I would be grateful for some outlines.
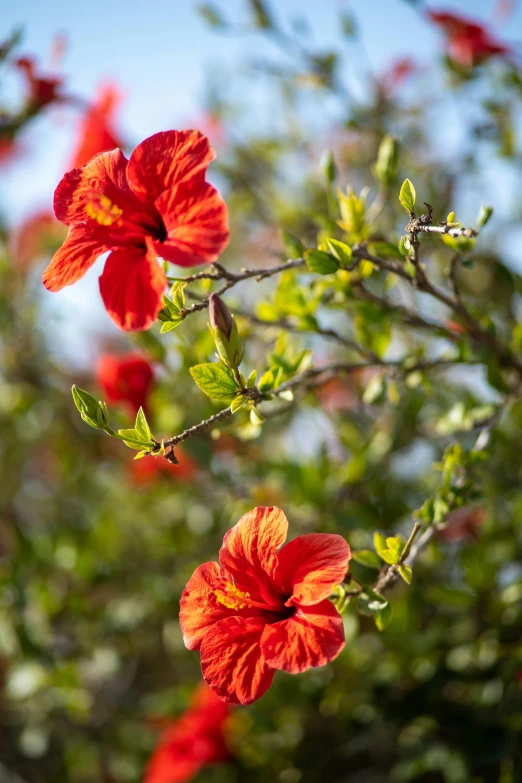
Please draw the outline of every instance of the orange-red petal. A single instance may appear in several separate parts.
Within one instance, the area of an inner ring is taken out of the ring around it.
[[[121,209],[129,210],[129,201],[133,202],[133,197],[128,187],[126,178],[127,160],[121,150],[117,149],[109,152],[101,153],[92,158],[83,168],[76,168],[65,174],[55,190],[54,199],[54,209],[57,219],[66,224],[82,222],[89,218],[85,208],[90,202],[94,193],[106,196]]]
[[[205,680],[223,701],[231,703],[249,704],[262,696],[271,685],[274,673],[273,669],[268,666],[261,652],[261,637],[267,621],[260,617],[244,618],[232,616],[219,621],[204,638],[200,648],[202,673]]]
[[[281,596],[272,580],[272,576],[277,565],[276,551],[286,540],[288,525],[287,519],[283,511],[276,507],[257,507],[242,516],[236,525],[225,534],[223,545],[220,550],[220,561],[225,568],[231,572],[241,589],[249,591],[253,597],[260,598],[263,602],[273,605],[281,605]]]
[[[345,644],[342,618],[329,600],[325,600],[315,606],[298,608],[292,617],[277,623],[265,626],[261,641],[261,648],[264,658],[271,667],[291,673],[298,673],[313,667],[321,666],[333,660],[341,651]]]
[[[277,555],[277,580],[282,584],[285,594],[291,596],[286,603],[287,606],[298,605],[315,605],[329,596],[336,585],[344,580],[351,555],[349,545],[341,536],[334,534],[309,534],[298,537],[284,546]]]
[[[227,206],[217,190],[211,185],[196,179],[185,182],[165,192],[156,200],[155,205],[163,220],[167,233],[166,241],[154,243],[157,254],[170,262],[183,267],[215,262],[228,243],[229,234]]]
[[[63,245],[55,254],[43,275],[43,285],[49,290],[55,292],[60,291],[63,287],[73,284],[83,277],[96,260],[106,249],[93,232],[83,225],[72,225],[69,230],[68,235]]]
[[[99,281],[101,295],[108,313],[119,328],[126,331],[147,329],[151,326],[162,306],[162,298],[167,282],[166,277],[151,249],[145,250],[132,246],[113,249],[107,260],[104,271]]]
[[[192,177],[203,179],[206,169],[215,156],[215,152],[210,146],[208,139],[201,132],[194,130],[178,131],[172,130],[154,134],[136,147],[129,160],[127,176],[130,187],[142,200],[153,201],[165,191]]]
[[[181,597],[179,618],[185,646],[192,651],[200,648],[203,639],[208,630],[223,618],[231,615],[231,610],[217,602],[213,593],[216,584],[225,581],[232,581],[231,575],[223,568],[215,562],[207,562],[198,567],[186,585]]]

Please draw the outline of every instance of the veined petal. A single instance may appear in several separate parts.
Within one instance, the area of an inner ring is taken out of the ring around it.
[[[287,536],[288,522],[283,511],[275,507],[257,507],[243,516],[234,527],[225,534],[223,545],[220,550],[220,563],[230,571],[241,588],[250,592],[253,597],[258,596],[265,602],[272,605],[281,605],[281,595],[272,579],[277,562],[276,550],[283,544]]]
[[[165,191],[192,177],[198,177],[203,181],[206,169],[216,155],[206,136],[195,130],[177,131],[173,130],[154,134],[137,146],[130,158],[127,173],[128,182],[133,191],[143,200],[154,201]]]
[[[217,601],[214,595],[215,585],[220,582],[232,581],[231,575],[223,568],[215,562],[207,562],[198,567],[188,582],[182,594],[180,602],[180,612],[179,619],[185,645],[190,650],[198,649],[207,631],[220,620],[231,615],[231,611]]]
[[[156,200],[155,205],[163,220],[167,233],[166,241],[154,243],[156,252],[168,261],[183,267],[215,262],[228,243],[229,234],[227,206],[217,190],[210,184],[193,179],[162,193]]]
[[[55,292],[60,291],[63,287],[73,284],[83,277],[99,256],[107,249],[96,235],[96,234],[83,225],[74,225],[70,227],[68,235],[63,245],[55,254],[43,275],[43,285],[49,290]]]
[[[315,605],[329,596],[336,585],[344,580],[351,555],[349,545],[341,536],[334,534],[308,534],[299,537],[285,545],[277,554],[277,579],[283,586],[285,594],[291,596],[285,605]]]
[[[158,262],[152,249],[145,250],[132,246],[113,249],[107,260],[104,271],[99,281],[101,295],[105,306],[110,316],[121,330],[144,330],[151,326],[162,306],[162,296],[167,283],[166,277]]]
[[[294,615],[286,620],[266,626],[261,639],[261,647],[264,658],[271,667],[291,673],[298,673],[313,667],[321,666],[333,660],[343,649],[345,642],[342,618],[330,601],[325,600],[313,607],[298,607]]]
[[[202,673],[205,680],[223,701],[232,703],[249,704],[262,696],[271,685],[274,672],[267,664],[261,652],[260,640],[267,621],[260,617],[241,618],[236,615],[221,620],[206,634],[200,647]]]
[[[126,177],[127,159],[119,148],[110,152],[100,153],[90,160],[84,167],[74,169],[65,174],[55,190],[54,199],[54,209],[57,219],[66,224],[83,222],[89,217],[86,208],[90,202],[94,193],[107,197],[115,205],[120,208],[128,207],[128,201],[132,196],[127,184]]]

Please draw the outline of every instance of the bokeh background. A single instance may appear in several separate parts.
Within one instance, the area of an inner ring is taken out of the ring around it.
[[[41,274],[64,234],[49,216],[54,188],[73,160],[85,114],[104,84],[115,91],[111,130],[127,152],[152,132],[196,126],[208,134],[219,155],[210,175],[230,206],[232,239],[222,261],[232,267],[269,265],[284,254],[280,229],[290,230],[312,246],[328,222],[321,154],[332,149],[343,185],[376,187],[371,170],[379,143],[387,132],[401,140],[400,169],[443,217],[453,209],[465,225],[472,224],[481,203],[495,204],[495,214],[472,269],[462,271],[461,287],[506,334],[519,316],[522,231],[520,118],[522,13],[521,3],[461,0],[451,10],[477,19],[514,50],[507,58],[493,57],[460,69],[446,59],[444,36],[421,3],[403,1],[281,0],[270,5],[278,32],[259,24],[256,2],[215,0],[215,16],[192,1],[49,3],[19,1],[2,7],[2,40],[19,29],[21,42],[1,66],[2,122],[26,102],[23,74],[11,62],[22,55],[36,59],[39,71],[63,78],[64,100],[50,102],[16,132],[16,153],[0,158],[1,269],[0,298],[0,783],[141,782],[161,732],[188,709],[200,679],[197,655],[184,650],[177,619],[179,594],[197,564],[216,557],[223,532],[255,504],[280,505],[290,518],[292,532],[342,532],[354,549],[370,548],[373,530],[409,532],[412,511],[421,506],[440,480],[431,466],[454,436],[466,443],[470,412],[499,400],[503,383],[481,368],[448,373],[439,384],[423,376],[400,388],[400,401],[378,407],[360,402],[369,374],[307,394],[298,408],[268,421],[261,432],[247,423],[189,442],[177,470],[147,459],[135,464],[130,451],[84,425],[73,406],[69,387],[75,383],[110,401],[113,421],[128,427],[136,405],[113,390],[103,355],[141,354],[153,371],[137,380],[155,434],[175,434],[216,410],[193,386],[187,368],[213,355],[204,315],[161,337],[157,329],[126,337],[113,326],[98,297],[99,261],[78,284],[55,295],[42,289]],[[522,408],[517,402],[493,442],[488,466],[478,469],[476,504],[444,530],[423,556],[412,585],[393,590],[393,621],[384,632],[354,610],[345,615],[347,648],[333,665],[295,677],[281,674],[260,702],[218,718],[219,750],[193,767],[182,765],[202,731],[199,721],[189,724],[160,783],[179,780],[383,783],[389,781],[512,783],[522,780],[522,504],[519,437]],[[305,333],[284,348],[280,330],[239,320],[250,366],[262,367],[268,354],[312,348],[316,363],[339,356],[339,349]],[[272,281],[227,297],[231,309],[260,306],[303,324],[305,305],[294,300],[295,280],[287,279],[275,300]],[[397,242],[405,222],[395,195],[383,213],[382,232]],[[350,331],[353,317],[324,306],[324,323]],[[429,338],[400,334],[390,348],[417,347]],[[442,252],[433,249],[429,261],[444,277]],[[357,577],[370,583],[376,574],[357,563]]]

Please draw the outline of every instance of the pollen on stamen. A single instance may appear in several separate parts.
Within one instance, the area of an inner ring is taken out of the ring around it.
[[[123,210],[117,205],[112,202],[105,194],[94,193],[89,200],[85,208],[87,215],[99,224],[103,226],[110,226],[116,223],[121,226],[121,217]]]
[[[224,582],[220,587],[213,590],[213,594],[218,602],[229,609],[236,610],[242,609],[250,606],[250,593],[242,591],[230,582]]]

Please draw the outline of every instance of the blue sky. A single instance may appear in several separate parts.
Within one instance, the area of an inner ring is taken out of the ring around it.
[[[44,65],[48,61],[53,40],[57,33],[65,34],[68,44],[63,66],[70,92],[89,98],[102,79],[115,79],[126,95],[121,114],[121,125],[130,140],[138,141],[156,131],[174,127],[185,127],[197,117],[209,73],[239,71],[253,53],[262,54],[261,40],[255,36],[236,37],[209,30],[196,10],[197,0],[148,0],[144,2],[130,2],[122,0],[93,0],[89,2],[19,0],[3,4],[2,23],[5,32],[19,26],[25,30],[23,52],[36,54]],[[338,40],[338,10],[355,10],[365,45],[353,50],[352,63],[347,65],[347,74],[369,68],[378,72],[397,55],[409,54],[427,61],[440,44],[439,36],[406,2],[399,0],[368,0],[364,3],[336,0],[272,0],[271,5],[281,19],[289,20],[306,17],[311,31],[311,42],[326,46]],[[48,202],[69,156],[74,115],[63,111],[36,123],[29,134],[30,157],[5,174],[0,194],[0,208],[13,220]],[[495,0],[457,0],[452,7],[460,12],[489,19]],[[248,18],[247,3],[243,0],[216,0],[228,18],[241,22]],[[506,34],[522,28],[522,8],[520,4],[510,22]]]

